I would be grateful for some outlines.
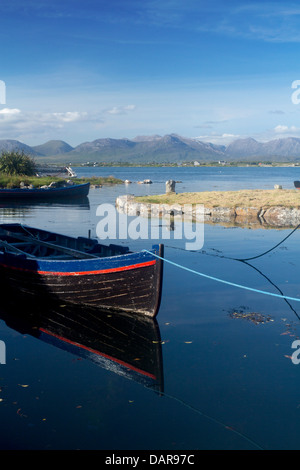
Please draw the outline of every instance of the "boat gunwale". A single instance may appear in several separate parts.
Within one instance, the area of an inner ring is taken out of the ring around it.
[[[60,259],[43,256],[33,256],[29,253],[24,252],[16,253],[0,249],[0,264],[2,267],[34,272],[42,274],[71,275],[81,275],[96,274],[141,268],[150,265],[154,265],[159,261],[153,255],[144,251],[129,251],[124,253],[112,254],[108,256],[101,254],[94,253],[92,258],[77,257],[64,259]],[[101,245],[98,241],[93,239],[82,237],[77,238],[67,235],[61,235],[69,239],[77,240],[79,238],[88,241],[94,240],[95,244],[94,246]],[[2,226],[11,228],[20,224],[0,224],[0,231]],[[160,245],[152,245],[152,252],[160,251]],[[42,229],[37,229],[44,233],[57,235],[56,233]],[[33,239],[33,244],[38,244],[39,239]],[[13,237],[13,231],[9,231],[9,237]],[[112,245],[102,245],[109,249]],[[72,251],[80,253],[80,250],[72,249]],[[32,229],[32,227],[23,226],[26,228]],[[57,244],[58,251],[60,246],[64,246]],[[53,243],[53,250],[55,248]]]
[[[11,269],[26,272],[34,273],[42,275],[63,276],[83,276],[104,274],[111,273],[115,273],[125,271],[133,270],[155,265],[157,261],[155,259],[143,263],[135,264],[125,264],[124,266],[120,266],[109,268],[89,270],[77,271],[69,271],[71,270],[63,271],[57,271],[34,269],[29,269],[25,267],[11,265],[2,263],[0,259],[0,267],[8,269]],[[78,262],[78,260],[60,260],[52,260],[56,263],[67,262],[71,261],[74,262]],[[12,254],[12,256],[20,257],[20,255],[16,255]],[[30,257],[30,261],[34,260]],[[79,260],[80,261],[87,261],[85,260]],[[1,258],[1,252],[0,255]]]

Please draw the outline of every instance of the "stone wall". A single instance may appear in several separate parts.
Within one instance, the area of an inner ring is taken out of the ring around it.
[[[128,195],[124,196],[119,196],[116,200],[116,207],[119,212],[134,216],[155,217],[187,215],[196,221],[203,222],[220,223],[233,223],[236,225],[243,225],[248,224],[275,227],[294,227],[300,224],[300,207],[288,208],[290,207],[269,207],[265,208],[247,207],[238,207],[234,208],[220,207],[204,207],[204,216],[202,211],[197,209],[197,205],[185,205],[175,204],[171,205],[165,204],[161,204],[141,203],[136,201],[134,195]]]

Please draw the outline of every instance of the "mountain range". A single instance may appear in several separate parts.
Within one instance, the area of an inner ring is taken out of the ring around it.
[[[214,162],[222,160],[234,162],[243,161],[300,162],[300,139],[293,137],[272,140],[268,142],[259,142],[252,138],[238,139],[226,146],[217,145],[201,141],[195,138],[188,138],[173,134],[162,136],[157,135],[149,136],[139,136],[133,139],[124,138],[120,139],[104,138],[82,143],[74,147],[61,140],[51,140],[43,144],[35,146],[29,146],[17,140],[0,140],[0,152],[16,150],[32,155],[38,163],[59,163],[64,164],[68,162],[75,164],[90,162],[99,162],[114,163],[118,162],[129,163],[177,163],[198,161],[199,162]]]

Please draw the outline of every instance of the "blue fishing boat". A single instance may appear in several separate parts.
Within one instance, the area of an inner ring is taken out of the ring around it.
[[[0,270],[2,290],[12,286],[17,295],[31,296],[34,300],[41,299],[45,302],[49,299],[56,299],[60,301],[118,311],[130,312],[154,318],[158,314],[161,298],[163,267],[163,245],[154,245],[151,251],[130,252],[129,248],[113,244],[105,245],[88,237],[72,237],[20,224],[0,224]]]
[[[85,197],[89,194],[90,183],[85,183],[81,184],[72,184],[64,186],[58,187],[52,187],[30,188],[26,187],[22,188],[14,188],[10,189],[4,188],[0,188],[0,199],[39,199],[37,200],[46,199],[71,198]]]

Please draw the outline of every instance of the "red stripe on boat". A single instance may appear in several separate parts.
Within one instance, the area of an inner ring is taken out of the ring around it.
[[[155,264],[157,260],[152,260],[154,261],[150,261],[133,265],[107,269],[91,271],[73,272],[59,272],[37,271],[37,273],[42,274],[46,274],[64,276],[88,275],[99,274],[110,273],[124,271],[140,268],[150,266]]]
[[[2,267],[13,269],[29,272],[34,272],[38,274],[46,275],[63,276],[67,276],[90,275],[111,273],[136,269],[154,265],[156,264],[156,260],[146,262],[128,266],[124,266],[115,268],[111,268],[99,270],[90,271],[70,272],[63,272],[41,271],[35,271],[27,269],[1,264]]]
[[[56,338],[60,340],[75,346],[102,357],[106,358],[115,362],[125,367],[148,377],[155,380],[156,378],[154,375],[144,371],[129,364],[123,361],[117,359],[104,353],[100,353],[100,352],[91,348],[81,345],[80,343],[74,342],[65,338],[55,334],[43,328],[39,328],[39,332],[40,331]]]

